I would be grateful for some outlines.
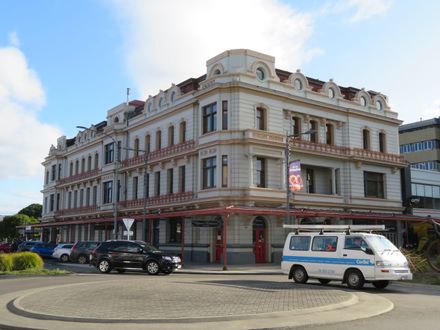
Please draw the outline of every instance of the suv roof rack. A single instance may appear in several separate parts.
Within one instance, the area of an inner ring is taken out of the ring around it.
[[[352,231],[358,232],[367,231],[371,232],[374,231],[385,231],[385,225],[300,225],[297,224],[293,225],[287,225],[283,225],[284,228],[294,229],[297,234],[299,230],[310,231],[319,231],[321,235],[324,231],[331,232],[340,232],[345,231],[347,235]]]

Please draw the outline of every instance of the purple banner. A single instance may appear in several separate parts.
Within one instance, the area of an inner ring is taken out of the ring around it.
[[[294,192],[303,189],[303,182],[301,176],[301,167],[300,162],[301,161],[297,160],[292,162],[289,165],[289,187],[290,191]]]

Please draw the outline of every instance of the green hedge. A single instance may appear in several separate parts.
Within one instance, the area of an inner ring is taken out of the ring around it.
[[[21,252],[17,253],[13,253],[5,254],[0,255],[0,271],[14,271],[30,269],[43,269],[44,263],[42,259],[38,254],[30,252]]]

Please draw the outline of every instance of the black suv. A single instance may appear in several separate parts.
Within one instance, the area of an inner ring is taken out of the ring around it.
[[[97,241],[78,241],[78,242],[74,244],[71,250],[70,259],[73,262],[77,262],[81,264],[85,264],[89,262],[89,256],[92,251],[101,243]]]
[[[181,268],[181,261],[180,257],[176,256],[167,255],[158,250],[154,247],[142,241],[112,240],[101,243],[90,255],[90,264],[96,267],[102,273],[108,273],[114,268],[120,273],[124,273],[126,268],[138,268],[146,270],[151,275],[155,275],[161,272],[169,274],[175,270]]]

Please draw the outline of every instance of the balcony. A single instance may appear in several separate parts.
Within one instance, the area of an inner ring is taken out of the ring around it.
[[[95,205],[96,206],[89,206],[76,208],[68,209],[62,209],[55,212],[55,216],[77,215],[87,214],[95,212],[99,210],[99,207]]]
[[[65,178],[58,180],[57,183],[59,185],[66,184],[77,181],[83,180],[88,178],[93,177],[99,174],[99,169],[95,169],[90,171],[85,172]]]
[[[185,142],[167,147],[148,153],[148,161],[150,161],[185,152],[194,149],[195,144],[195,140],[190,140]],[[140,155],[121,161],[121,165],[120,168],[125,168],[142,164],[144,164],[145,160],[145,155]]]
[[[403,156],[396,154],[385,153],[358,148],[351,148],[340,146],[318,143],[303,140],[295,139],[291,141],[291,146],[297,150],[311,152],[319,154],[329,155],[334,156],[349,157],[358,160],[374,161],[385,162],[393,164],[399,166],[404,166],[406,163]]]
[[[183,193],[178,193],[163,195],[152,197],[147,198],[147,207],[155,206],[159,206],[173,204],[186,202],[191,200],[195,197],[193,192],[185,192]],[[142,197],[141,199],[122,201],[118,203],[121,208],[143,208],[144,204],[144,199]]]

